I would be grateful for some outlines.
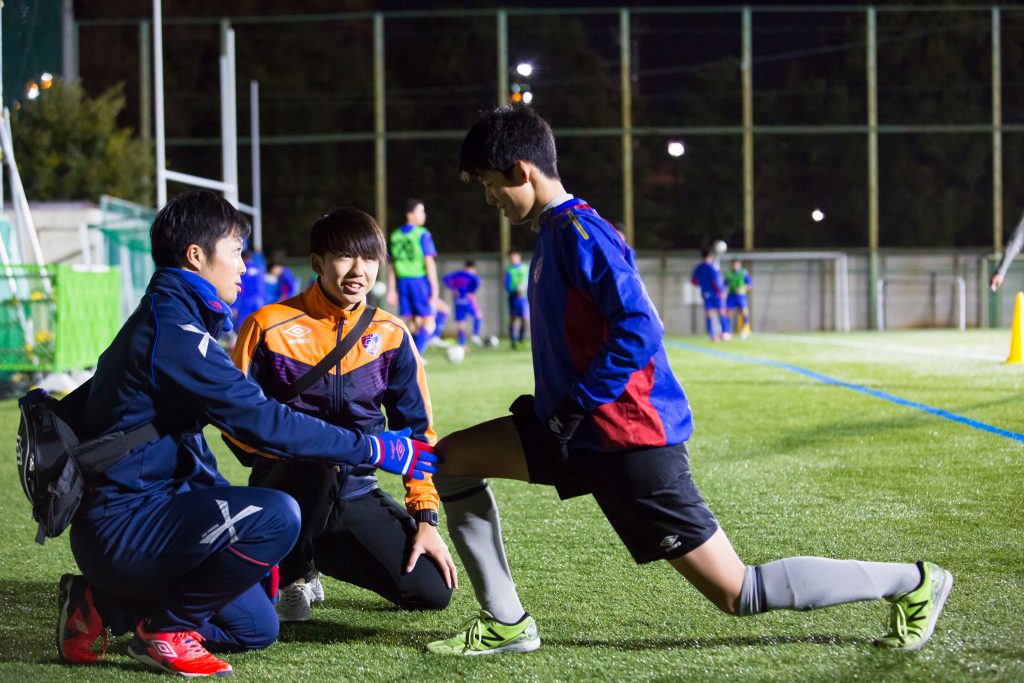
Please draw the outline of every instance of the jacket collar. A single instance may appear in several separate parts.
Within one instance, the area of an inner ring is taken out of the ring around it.
[[[366,307],[365,299],[353,310],[346,310],[326,297],[322,289],[319,277],[300,295],[303,310],[311,317],[334,327],[343,321],[347,327],[361,316]]]
[[[147,288],[147,293],[159,292],[177,294],[191,304],[194,311],[202,321],[211,336],[218,337],[221,333],[232,329],[231,308],[218,297],[215,287],[209,282],[194,272],[177,268],[158,268]]]

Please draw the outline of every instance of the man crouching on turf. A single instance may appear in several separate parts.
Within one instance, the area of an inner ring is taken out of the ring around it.
[[[480,180],[488,203],[502,211],[513,224],[529,223],[538,236],[530,269],[528,294],[536,395],[519,397],[510,408],[512,414],[451,434],[437,445],[443,461],[434,479],[442,497],[451,536],[484,610],[453,638],[428,644],[431,653],[473,655],[504,651],[529,651],[541,646],[536,623],[520,603],[504,554],[496,503],[483,477],[501,477],[554,486],[562,499],[590,493],[637,563],[665,560],[718,608],[730,615],[751,615],[777,609],[810,610],[849,602],[884,598],[892,602],[892,631],[875,642],[881,647],[912,650],[927,642],[954,582],[951,574],[933,563],[883,563],[796,556],[756,566],[744,566],[692,480],[685,443],[694,429],[688,400],[670,368],[662,340],[664,328],[639,276],[633,252],[620,233],[583,200],[566,193],[558,174],[555,141],[549,125],[529,107],[495,109],[473,126],[462,143],[459,166],[464,178]]]
[[[384,234],[371,216],[355,208],[340,208],[320,218],[310,230],[311,265],[318,277],[304,292],[287,300],[261,308],[243,322],[232,360],[272,398],[330,423],[367,434],[379,434],[386,427],[411,430],[412,438],[432,443],[436,440],[424,372],[412,336],[400,319],[384,311],[367,307],[366,298],[387,255]],[[252,460],[250,484],[288,492],[299,504],[302,520],[298,542],[280,563],[281,594],[276,607],[281,621],[305,621],[311,619],[311,603],[324,600],[318,572],[373,591],[405,610],[442,609],[449,603],[456,580],[456,565],[437,530],[439,498],[429,475],[421,479],[405,476],[406,496],[404,509],[378,487],[372,466],[364,464],[333,466],[329,463],[264,457],[241,444],[225,439],[243,461]],[[302,379],[338,346],[350,342],[342,357],[328,360],[332,367],[312,381]]]
[[[370,464],[396,473],[433,471],[431,447],[390,431],[372,437],[340,428],[292,410],[268,398],[236,368],[215,338],[230,328],[230,304],[235,300],[245,267],[240,254],[250,229],[246,219],[223,198],[198,190],[174,198],[158,214],[151,228],[152,256],[158,268],[140,304],[99,359],[86,406],[73,424],[80,438],[88,439],[153,423],[160,434],[90,482],[70,530],[71,549],[83,576],[67,574],[60,581],[57,647],[62,660],[75,664],[94,662],[105,655],[107,628],[114,634],[135,632],[127,653],[151,668],[185,676],[230,675],[231,665],[209,653],[263,649],[277,640],[278,620],[261,580],[293,546],[300,528],[299,508],[288,494],[269,489],[229,486],[201,432],[207,423],[278,458],[299,458],[342,466]]]

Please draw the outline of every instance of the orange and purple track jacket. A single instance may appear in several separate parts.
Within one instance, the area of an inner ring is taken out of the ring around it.
[[[291,408],[339,426],[366,434],[411,428],[412,438],[435,444],[430,401],[423,369],[409,331],[399,319],[379,308],[357,344],[323,378],[297,397],[286,402]],[[353,311],[344,310],[326,298],[317,280],[303,292],[289,299],[265,306],[248,317],[241,327],[232,357],[236,365],[270,397],[283,402],[291,385],[329,353],[361,316],[366,304]],[[373,466],[343,466],[339,475],[342,500],[362,497],[377,487]],[[429,474],[422,481],[404,477],[407,508],[411,511],[439,508],[439,497]],[[232,438],[227,443],[234,449],[271,457]]]

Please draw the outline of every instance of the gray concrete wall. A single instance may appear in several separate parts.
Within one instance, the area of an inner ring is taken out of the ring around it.
[[[966,285],[966,325],[972,328],[989,324],[987,281],[993,263],[982,251],[883,251],[880,256],[880,273],[887,281],[885,292],[885,318],[887,330],[958,326],[958,303],[953,277],[962,277]],[[836,326],[834,262],[802,259],[795,254],[792,260],[750,262],[753,285],[750,301],[755,330],[777,332],[834,330]],[[660,255],[640,254],[637,266],[670,334],[704,333],[703,307],[696,289],[689,284],[691,273],[699,258],[696,253],[667,252]],[[478,298],[485,317],[484,334],[499,334],[500,307],[504,306],[503,279],[494,254],[441,254],[438,261],[440,274],[459,269],[466,258],[475,258],[483,282]],[[847,252],[851,330],[869,330],[869,300],[874,283],[869,282],[867,253]],[[1012,315],[1013,293],[1024,288],[1024,264],[1011,270],[992,312],[1006,325]]]

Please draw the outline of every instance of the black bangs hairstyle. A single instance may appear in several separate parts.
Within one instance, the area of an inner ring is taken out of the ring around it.
[[[413,212],[418,206],[422,205],[426,206],[422,200],[415,198],[409,198],[405,200],[405,210],[407,214]]]
[[[557,155],[554,137],[550,125],[529,106],[517,105],[501,107],[487,113],[470,129],[461,145],[459,161],[459,177],[466,183],[478,178],[481,171],[493,170],[500,171],[507,177],[516,161],[522,160],[531,163],[551,179],[559,179],[557,168]]]
[[[244,241],[249,237],[251,230],[248,219],[222,197],[206,190],[196,190],[179,195],[170,200],[157,214],[150,231],[152,257],[157,267],[180,267],[185,265],[185,252],[191,244],[198,245],[209,259],[213,257],[216,244],[220,239],[234,235]]]
[[[382,262],[386,260],[387,250],[383,232],[373,217],[358,209],[350,207],[341,207],[323,216],[313,226],[310,232],[310,253],[325,257],[331,254],[338,255],[346,254],[367,259],[374,259]]]

